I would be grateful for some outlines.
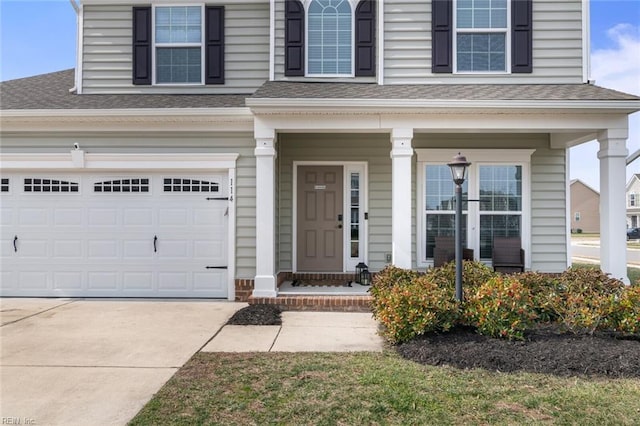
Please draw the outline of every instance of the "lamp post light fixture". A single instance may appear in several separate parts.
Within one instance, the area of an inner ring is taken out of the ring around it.
[[[462,258],[463,254],[462,243],[462,186],[466,178],[467,167],[471,165],[465,157],[458,153],[448,165],[451,170],[453,182],[455,183],[455,201],[456,205],[455,214],[455,257],[456,271],[455,280],[456,298],[459,302],[463,302],[462,279]]]

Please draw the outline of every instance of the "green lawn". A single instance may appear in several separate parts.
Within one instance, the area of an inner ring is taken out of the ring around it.
[[[627,273],[631,283],[636,285],[640,279],[640,268],[627,268]],[[573,263],[571,267],[578,268],[600,268],[600,264],[577,263]]]
[[[403,359],[390,350],[382,354],[370,353],[334,354],[318,353],[257,353],[240,354],[198,353],[172,378],[132,421],[133,425],[180,424],[216,424],[351,425],[384,424],[411,425],[534,424],[626,425],[637,424],[640,417],[640,379],[609,380],[605,379],[566,378],[528,373],[510,374],[480,370],[464,371],[446,367],[423,366]]]

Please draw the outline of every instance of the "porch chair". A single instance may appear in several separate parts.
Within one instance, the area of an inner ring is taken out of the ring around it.
[[[455,260],[455,239],[451,236],[435,236],[434,261],[434,267],[438,267]],[[474,256],[473,249],[463,248],[463,260],[473,260]]]
[[[499,272],[511,273],[518,272],[524,272],[525,254],[524,249],[521,248],[521,239],[518,237],[494,237],[493,241],[492,258],[492,263],[494,271]]]

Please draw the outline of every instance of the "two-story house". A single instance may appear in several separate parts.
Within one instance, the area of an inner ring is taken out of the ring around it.
[[[640,177],[638,174],[634,174],[626,185],[626,208],[627,228],[633,228],[640,227]]]
[[[597,138],[600,146],[602,269],[627,280],[624,221],[627,115],[640,109],[640,98],[593,85],[589,80],[589,9],[587,0],[212,0],[79,0],[77,62],[75,69],[2,83],[2,294],[18,296],[216,297],[234,299],[241,289],[251,288],[254,298],[276,297],[281,283],[299,273],[333,277],[352,272],[361,261],[375,271],[390,263],[407,269],[432,266],[435,235],[451,235],[453,226],[452,181],[447,163],[460,151],[472,163],[464,187],[464,242],[478,260],[490,262],[493,236],[520,236],[526,255],[526,269],[557,273],[570,266],[568,148]]]

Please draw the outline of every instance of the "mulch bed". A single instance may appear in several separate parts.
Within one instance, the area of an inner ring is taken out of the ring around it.
[[[247,307],[243,308],[238,311],[227,321],[226,325],[282,325],[281,314],[281,310],[275,306],[269,305],[250,305]]]
[[[419,363],[438,366],[447,365],[465,369],[480,368],[494,371],[507,372],[522,371],[563,376],[597,376],[613,378],[640,378],[640,335],[625,336],[608,333],[589,335],[560,334],[557,329],[550,328],[533,331],[528,334],[525,341],[511,341],[483,336],[470,329],[459,328],[447,333],[426,335],[397,347],[398,352],[405,358]]]

